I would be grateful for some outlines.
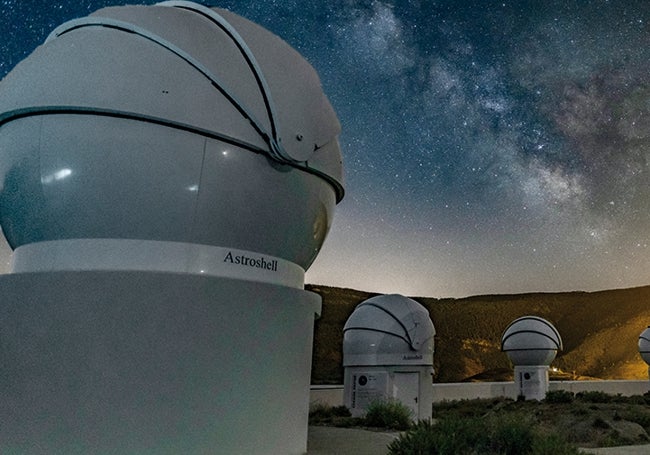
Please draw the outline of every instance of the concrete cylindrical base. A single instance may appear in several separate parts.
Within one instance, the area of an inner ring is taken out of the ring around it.
[[[0,275],[0,453],[33,454],[296,454],[306,452],[310,370],[314,315],[320,311],[320,298],[314,293],[270,284],[184,274],[141,272],[74,271]]]
[[[544,400],[549,389],[549,376],[548,371],[549,367],[546,365],[526,365],[524,366],[515,366],[514,372],[515,384],[519,396],[523,397],[527,400]]]
[[[402,403],[410,410],[414,421],[432,418],[433,387],[432,382],[433,367],[425,365],[421,366],[345,366],[344,371],[344,404],[354,417],[362,417],[367,411],[369,406],[376,401],[396,400]]]

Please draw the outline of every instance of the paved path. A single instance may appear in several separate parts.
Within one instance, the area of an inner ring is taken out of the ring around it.
[[[378,432],[352,428],[341,428],[321,426],[309,426],[307,455],[384,455],[388,454],[387,446],[399,435],[399,432]]]

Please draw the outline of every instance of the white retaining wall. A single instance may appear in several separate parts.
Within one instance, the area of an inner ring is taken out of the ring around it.
[[[478,383],[433,383],[433,402],[449,401],[466,399],[489,398],[503,397],[516,399],[517,391],[514,382],[482,382]],[[549,381],[549,391],[560,390],[565,390],[575,393],[589,391],[600,391],[608,394],[625,396],[640,395],[650,391],[650,380],[610,380],[608,381]],[[311,385],[310,403],[318,403],[333,406],[343,405],[343,385]]]

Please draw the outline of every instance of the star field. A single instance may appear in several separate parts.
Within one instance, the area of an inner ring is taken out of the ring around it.
[[[318,2],[231,0],[217,3],[272,30],[301,52],[319,72],[323,86],[343,125],[341,140],[346,174],[346,197],[339,205],[329,237],[307,276],[307,282],[382,292],[441,297],[491,293],[606,289],[650,284],[650,47],[650,4],[646,1],[609,1],[603,0],[467,2],[418,0]],[[39,9],[19,1],[0,1],[2,41],[0,45],[0,72],[2,76],[37,46],[57,24],[119,1],[43,2]]]

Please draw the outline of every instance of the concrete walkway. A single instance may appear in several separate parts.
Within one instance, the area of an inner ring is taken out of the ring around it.
[[[399,435],[399,432],[381,432],[371,431],[354,428],[341,428],[321,426],[309,426],[308,435],[308,455],[384,455],[388,454],[387,446]]]
[[[355,428],[343,428],[320,426],[309,426],[307,455],[384,455],[388,454],[387,446],[399,436],[399,432],[384,432],[372,431]],[[650,445],[638,445],[604,448],[596,448],[580,449],[584,454],[603,455],[650,455]]]

